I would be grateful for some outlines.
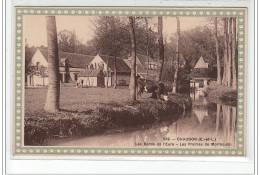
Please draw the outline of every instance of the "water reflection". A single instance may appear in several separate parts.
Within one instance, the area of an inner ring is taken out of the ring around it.
[[[235,147],[236,121],[236,107],[225,105],[218,104],[208,103],[202,91],[198,91],[190,94],[193,101],[193,107],[191,112],[186,117],[182,118],[177,121],[177,137],[195,137],[210,138],[217,140],[211,142],[218,143],[222,143],[227,147]]]
[[[162,143],[161,147],[181,147],[185,145],[185,147],[200,148],[200,146],[188,145],[188,143],[196,143],[191,141],[190,142],[178,141],[177,138],[196,138],[207,139],[198,143],[210,143],[209,148],[235,148],[236,128],[236,107],[218,104],[214,104],[208,103],[202,91],[198,91],[190,94],[193,101],[193,106],[191,112],[190,112],[184,116],[182,114],[177,121],[171,121],[154,124],[132,132],[127,132],[112,134],[105,134],[97,136],[88,137],[77,139],[64,140],[64,141],[57,143],[52,143],[53,145],[74,146],[92,146],[125,147],[156,147],[156,143]],[[167,137],[171,139],[165,144],[163,138]],[[211,145],[211,143],[216,143],[219,145]],[[169,144],[174,143],[174,146]]]

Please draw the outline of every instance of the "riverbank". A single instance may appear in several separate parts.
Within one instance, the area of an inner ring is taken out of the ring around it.
[[[61,112],[54,114],[46,113],[43,109],[47,91],[46,89],[26,89],[25,108],[25,126],[24,130],[25,138],[25,145],[45,145],[46,141],[57,138],[67,138],[73,136],[87,136],[100,134],[108,130],[120,128],[124,127],[137,126],[169,120],[176,120],[178,115],[179,114],[183,113],[186,98],[180,98],[181,95],[178,96],[178,102],[156,100],[148,98],[150,95],[134,103],[128,100],[128,89],[121,89],[89,88],[84,89],[66,88],[61,88]],[[36,94],[42,94],[37,96]]]
[[[213,83],[209,85],[205,91],[206,97],[207,95],[207,100],[212,103],[222,104],[226,105],[235,106],[237,105],[237,91],[229,87],[222,86],[215,84],[217,83]]]

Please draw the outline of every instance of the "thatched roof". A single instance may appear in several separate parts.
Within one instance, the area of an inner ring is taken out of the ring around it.
[[[103,62],[108,63],[108,66],[113,72],[115,68],[115,60],[116,62],[116,70],[117,72],[126,73],[130,73],[131,71],[129,66],[125,63],[123,59],[116,57],[116,60],[115,57],[103,55],[98,55],[105,61]]]
[[[81,71],[78,75],[78,77],[100,77],[98,76],[104,77],[103,70],[99,69],[86,69],[88,70]]]
[[[85,55],[81,54],[73,53],[63,52],[59,52],[59,65],[60,67],[64,67],[65,66],[62,62],[61,60],[64,58],[68,59],[69,63],[69,66],[75,68],[83,68],[85,69],[90,63],[94,58],[94,56]],[[46,49],[39,49],[40,51],[43,55],[48,62],[48,50]]]

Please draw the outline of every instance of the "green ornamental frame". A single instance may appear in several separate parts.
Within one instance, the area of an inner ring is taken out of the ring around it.
[[[246,144],[246,70],[247,38],[247,9],[245,8],[158,8],[142,7],[138,8],[124,7],[118,7],[114,8],[110,7],[15,7],[15,38],[14,57],[15,61],[14,72],[14,98],[13,138],[13,154],[22,156],[39,155],[53,155],[57,156],[62,155],[78,156],[82,155],[91,156],[146,156],[245,156]],[[72,147],[42,146],[24,146],[23,142],[24,90],[25,86],[24,79],[24,61],[23,24],[23,15],[56,15],[87,16],[166,16],[173,17],[178,16],[183,17],[187,16],[192,17],[237,17],[238,49],[238,80],[237,84],[238,88],[237,119],[236,148],[234,149],[182,148],[131,148],[81,147]]]

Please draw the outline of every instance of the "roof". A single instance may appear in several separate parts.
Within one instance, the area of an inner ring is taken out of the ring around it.
[[[131,71],[130,67],[127,65],[123,59],[116,57],[116,71],[119,72],[126,73],[130,73]],[[111,56],[102,55],[98,55],[105,61],[103,62],[108,63],[108,66],[113,72],[115,68],[115,58]]]
[[[145,55],[137,54],[137,57],[141,63],[143,67],[146,67],[146,63],[148,62],[147,55]],[[150,57],[149,56],[149,60],[150,64],[152,62],[156,62]]]
[[[78,77],[91,77],[104,76],[103,71],[100,69],[86,69],[88,70],[81,71],[78,75]]]
[[[90,63],[94,58],[94,56],[85,55],[81,54],[65,52],[59,52],[59,66],[61,67],[65,66],[64,65],[61,60],[63,58],[65,58],[69,60],[69,63],[70,67],[79,68],[83,68],[85,69]],[[46,49],[39,49],[40,51],[43,55],[48,62],[48,50]]]
[[[147,71],[146,67],[141,66],[143,65],[137,64],[137,73],[140,74],[146,74],[146,69]],[[149,73],[153,74],[156,74],[157,72],[157,70],[155,69],[149,69],[148,73],[151,74]],[[131,69],[131,63],[128,59],[124,59],[124,61]]]
[[[195,67],[197,63],[201,58],[202,57],[205,62],[209,64],[209,67],[212,67],[214,62],[212,58],[208,55],[205,54],[204,56],[202,53],[201,57],[198,58],[196,55],[192,55],[194,56],[190,57],[191,63],[190,61],[190,65],[193,69]]]

